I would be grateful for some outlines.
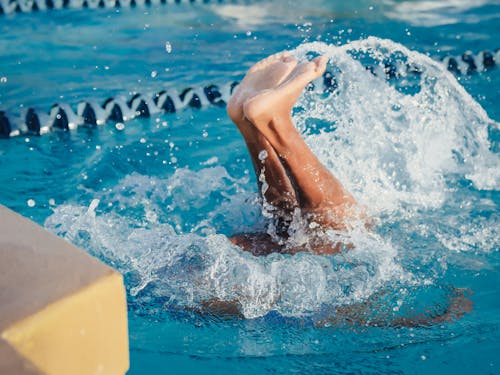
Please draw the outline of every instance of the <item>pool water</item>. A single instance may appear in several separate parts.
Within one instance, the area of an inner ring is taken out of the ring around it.
[[[2,16],[0,49],[0,108],[16,115],[28,107],[47,109],[58,100],[73,104],[89,97],[100,101],[112,96],[225,83],[240,79],[254,61],[285,48],[304,59],[320,53],[331,58],[327,69],[335,75],[336,91],[324,92],[320,81],[303,95],[293,113],[298,128],[319,158],[367,208],[375,222],[374,231],[355,229],[348,234],[356,249],[333,256],[273,254],[257,258],[233,246],[226,238],[235,233],[270,229],[260,206],[255,179],[243,140],[222,108],[212,107],[131,120],[39,136],[24,135],[0,141],[0,202],[32,219],[119,270],[125,277],[128,295],[131,362],[130,374],[168,373],[323,373],[494,374],[500,372],[498,357],[500,322],[498,215],[500,170],[499,147],[500,68],[455,77],[438,60],[444,56],[498,49],[500,5],[492,1],[464,2],[384,1],[376,4],[362,0],[345,4],[319,1],[299,5],[284,1],[225,4],[176,4],[126,9],[69,10]],[[398,318],[417,314],[438,315],[447,309],[454,287],[472,291],[473,310],[456,321],[421,327],[391,326]],[[215,298],[238,301],[244,317],[210,315],[198,312],[205,301]],[[364,317],[378,325],[340,321],[333,316],[337,308],[359,309],[364,304]],[[386,76],[382,68],[387,61],[400,69],[396,75]],[[294,238],[302,236],[298,222]]]

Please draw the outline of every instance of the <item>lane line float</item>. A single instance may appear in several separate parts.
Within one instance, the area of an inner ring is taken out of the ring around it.
[[[110,122],[121,123],[137,117],[147,117],[161,113],[174,113],[187,108],[199,109],[210,105],[224,107],[238,83],[235,81],[221,85],[213,84],[201,87],[188,87],[179,92],[175,89],[163,90],[151,95],[138,93],[129,98],[121,96],[107,98],[101,105],[96,99],[87,99],[78,103],[74,108],[67,103],[54,103],[47,113],[33,108],[28,108],[19,115],[13,115],[0,110],[0,137],[7,138],[24,134],[40,135],[55,130],[71,130],[81,126],[97,126]],[[482,51],[476,54],[467,52],[459,56],[447,56],[441,60],[447,69],[456,75],[469,75],[488,71],[500,65],[500,48],[495,51]],[[375,66],[366,66],[374,75],[383,76],[387,79],[396,79],[403,75],[418,75],[422,71],[417,67],[410,64],[396,64],[388,62]],[[337,83],[333,73],[328,71],[323,74],[320,90],[326,93],[333,93],[337,88]]]

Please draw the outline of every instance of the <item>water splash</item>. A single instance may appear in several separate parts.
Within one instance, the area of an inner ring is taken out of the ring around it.
[[[419,207],[441,207],[450,188],[446,183],[448,175],[459,174],[470,180],[479,189],[497,190],[500,184],[500,157],[489,150],[488,127],[499,128],[447,70],[428,57],[389,40],[371,37],[339,47],[330,46],[323,43],[312,43],[299,46],[295,52],[301,59],[312,52],[327,56],[330,60],[330,69],[335,72],[338,89],[335,94],[320,99],[315,91],[304,95],[300,104],[303,109],[297,116],[298,128],[307,135],[313,123],[323,122],[329,125],[317,134],[309,134],[306,139],[309,145],[320,158],[375,215],[385,211],[396,211],[404,204]],[[389,80],[386,75],[375,74],[365,68],[359,61],[369,57],[377,68],[384,72],[386,60],[395,65],[410,65],[419,71],[417,75],[403,71],[396,79]],[[407,93],[400,89],[411,82],[412,89]]]
[[[427,57],[388,40],[369,38],[339,47],[318,43],[300,45],[294,53],[302,58],[316,54],[328,55],[339,88],[333,93],[307,92],[301,99],[295,115],[298,128],[319,158],[346,186],[380,223],[373,233],[357,227],[346,235],[356,249],[332,257],[301,253],[293,256],[274,253],[266,257],[255,257],[232,244],[226,236],[238,232],[265,231],[268,225],[255,188],[248,180],[234,178],[223,166],[181,168],[166,179],[134,173],[127,175],[110,191],[94,193],[90,208],[81,203],[57,206],[45,224],[47,228],[95,254],[126,274],[128,290],[136,302],[158,297],[167,309],[172,307],[195,308],[210,300],[237,301],[245,317],[254,318],[275,311],[284,316],[302,317],[333,310],[339,306],[357,304],[388,290],[396,311],[402,303],[398,296],[402,289],[437,283],[447,268],[446,251],[493,251],[498,248],[494,229],[498,222],[495,216],[496,204],[477,197],[480,189],[498,190],[500,158],[489,149],[488,128],[498,127],[445,69]],[[412,65],[416,74],[400,73],[387,76],[384,63],[387,59],[399,66]],[[360,61],[368,59],[375,68],[371,71],[365,69]]]
[[[248,215],[242,215],[259,207],[255,199],[235,200],[229,195],[204,219],[191,224],[191,233],[183,232],[177,224],[182,215],[171,217],[168,223],[147,220],[148,214],[144,209],[159,210],[155,202],[173,202],[172,211],[187,209],[190,193],[175,187],[190,183],[192,187],[198,186],[201,191],[193,192],[194,196],[211,195],[227,190],[238,190],[238,180],[227,178],[222,186],[214,182],[210,185],[202,184],[208,175],[228,176],[224,168],[204,169],[197,172],[185,170],[164,181],[134,173],[125,177],[119,184],[120,188],[100,195],[101,201],[93,200],[88,207],[76,205],[62,205],[55,208],[53,215],[46,219],[45,227],[81,247],[88,249],[127,276],[130,294],[138,301],[156,296],[169,299],[168,305],[196,308],[206,301],[214,300],[237,301],[244,315],[250,318],[264,315],[273,310],[285,316],[309,316],[326,305],[332,307],[366,298],[379,288],[397,280],[410,280],[411,276],[394,261],[396,250],[376,234],[354,235],[357,251],[331,257],[303,253],[293,256],[274,253],[267,257],[255,257],[232,244],[225,235],[214,233],[225,224],[218,221],[220,206],[232,221],[232,227],[241,229],[249,226]],[[129,206],[127,215],[109,209],[106,202],[117,202]],[[257,216],[252,229],[266,229]],[[140,207],[142,220],[134,219],[133,214]],[[208,234],[199,228],[211,228]],[[198,200],[198,208],[205,209]]]

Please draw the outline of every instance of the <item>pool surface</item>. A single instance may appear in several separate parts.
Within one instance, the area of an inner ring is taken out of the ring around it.
[[[0,140],[0,203],[28,217],[113,266],[125,276],[128,297],[131,361],[130,374],[172,373],[231,374],[277,373],[348,374],[500,374],[500,294],[499,215],[500,67],[453,74],[441,60],[445,57],[490,50],[497,57],[500,31],[500,5],[494,1],[358,1],[348,2],[313,1],[306,4],[278,1],[164,4],[121,8],[69,9],[0,15],[0,110],[17,119],[30,107],[42,113],[61,101],[75,107],[80,101],[148,95],[165,90],[223,85],[239,80],[255,61],[286,48],[302,59],[322,54],[330,58],[328,69],[336,79],[327,88],[320,79],[301,98],[293,113],[298,128],[319,158],[367,208],[375,223],[373,231],[355,229],[347,235],[356,248],[334,256],[273,254],[256,258],[231,244],[227,237],[239,232],[268,231],[270,224],[260,205],[255,176],[244,142],[222,107],[211,105],[94,126],[84,125],[68,131],[51,131],[38,137],[28,133]],[[427,326],[406,327],[393,323],[406,316],[437,316],[446,311],[457,288],[463,288],[474,308],[458,320]],[[200,313],[205,301],[213,299],[238,301],[242,317]],[[339,308],[355,312],[356,318],[344,319],[334,314]],[[300,241],[300,222],[294,235]]]

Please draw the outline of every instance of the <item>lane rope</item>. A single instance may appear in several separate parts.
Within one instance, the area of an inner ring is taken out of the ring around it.
[[[153,94],[136,94],[128,98],[123,96],[111,97],[100,104],[96,99],[83,100],[73,107],[66,103],[55,103],[47,113],[30,107],[17,116],[0,111],[0,137],[7,138],[25,134],[38,135],[45,134],[53,130],[71,130],[81,126],[98,126],[110,122],[121,123],[137,117],[148,117],[161,113],[174,113],[187,108],[198,109],[209,106],[224,107],[238,83],[235,81],[221,85],[212,84],[201,87],[188,87],[179,92],[175,89],[163,90]],[[473,74],[477,72],[487,72],[500,64],[500,49],[493,51],[482,51],[476,54],[467,52],[459,56],[448,56],[441,60],[448,70],[457,75]],[[416,66],[408,64],[396,64],[388,62],[375,66],[366,66],[374,75],[381,76],[388,80],[397,79],[401,76],[416,75],[421,74],[421,70]],[[337,83],[333,73],[327,70],[323,77],[310,86],[310,89],[321,90],[326,93],[333,93],[337,88]]]
[[[87,8],[91,9],[102,8],[119,8],[139,6],[145,6],[165,4],[198,3],[210,3],[233,2],[235,1],[223,0],[0,0],[0,14],[27,13],[39,11],[55,10],[60,9],[74,9]]]
[[[190,87],[186,88],[179,93],[176,89],[163,90],[152,95],[136,94],[128,99],[122,96],[108,98],[101,104],[93,99],[84,100],[77,104],[74,110],[68,103],[57,103],[52,106],[47,113],[38,111],[34,108],[28,108],[17,117],[11,116],[4,111],[0,111],[0,137],[11,137],[24,134],[42,135],[53,130],[70,130],[75,129],[79,126],[97,126],[110,122],[121,123],[137,117],[147,117],[161,113],[175,113],[188,107],[198,109],[211,105],[220,107],[224,107],[231,94],[239,82],[232,82],[228,84],[220,85],[211,84],[207,86],[195,88]]]

